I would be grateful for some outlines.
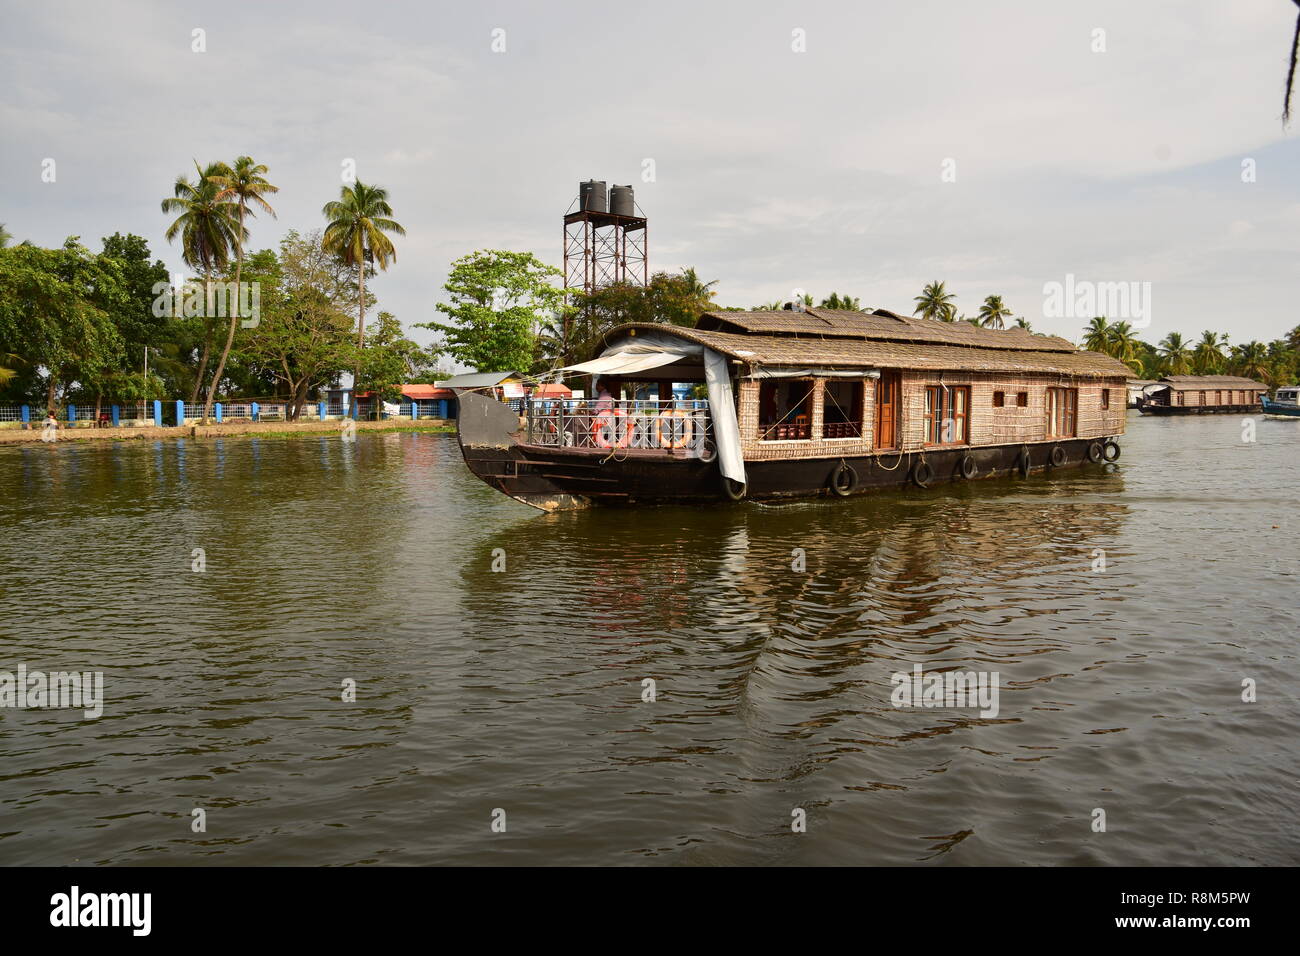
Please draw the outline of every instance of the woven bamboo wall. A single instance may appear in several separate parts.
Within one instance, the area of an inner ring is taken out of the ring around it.
[[[1127,390],[1124,378],[1066,380],[1055,375],[1014,377],[987,373],[944,373],[942,378],[931,372],[902,372],[901,431],[903,450],[918,450],[924,446],[924,414],[925,388],[929,385],[970,386],[971,392],[969,435],[971,446],[1047,442],[1046,389],[1053,386],[1078,388],[1077,438],[1092,438],[1123,434],[1125,427]],[[811,441],[758,441],[760,381],[741,381],[738,391],[738,419],[744,457],[751,460],[857,456],[873,452],[874,382],[868,381],[864,392],[862,414],[865,435],[860,439],[822,439],[822,380],[808,383],[814,387]],[[993,408],[993,392],[1004,391],[1006,402],[1003,408]],[[1028,406],[1016,407],[1016,395],[1027,391]],[[1102,409],[1102,392],[1110,388],[1109,409]]]

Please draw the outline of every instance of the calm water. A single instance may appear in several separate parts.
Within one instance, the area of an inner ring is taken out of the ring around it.
[[[1259,421],[1257,443],[1242,443],[1239,418],[1133,419],[1118,468],[837,502],[544,515],[505,499],[467,474],[451,435],[391,435],[338,438],[0,447],[0,668],[103,670],[107,702],[98,721],[67,710],[0,710],[0,864],[676,863],[681,864],[1293,864],[1300,862],[1297,787],[1300,424]],[[892,708],[890,676],[914,666],[1000,672],[1000,712]],[[792,808],[807,810],[807,833],[791,833]],[[1241,702],[1242,679],[1257,681],[1258,703]],[[192,809],[207,811],[207,833],[191,832]],[[1093,808],[1106,810],[1107,833],[1091,832]],[[491,832],[493,809],[506,810],[507,833]],[[807,572],[791,571],[792,549],[805,549]],[[642,679],[657,681],[657,701],[642,702]],[[192,548],[205,549],[206,572],[191,571]],[[356,681],[356,703],[340,701],[344,680]],[[1096,548],[1105,550],[1106,571],[1092,571]],[[505,572],[492,572],[494,548],[504,552]]]

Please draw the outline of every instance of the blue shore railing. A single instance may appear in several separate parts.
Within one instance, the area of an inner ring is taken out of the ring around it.
[[[56,410],[56,419],[64,428],[127,427],[193,425],[203,420],[204,402],[191,403],[180,400],[128,401],[100,402],[98,413],[94,404],[67,404]],[[283,401],[256,402],[232,401],[213,403],[210,420],[217,423],[288,421],[294,403]],[[443,399],[402,401],[395,415],[381,410],[380,417],[386,419],[445,419],[454,417],[454,409],[449,401]],[[297,421],[327,421],[370,416],[370,407],[320,401],[304,403]],[[46,408],[31,404],[11,405],[0,404],[0,429],[39,429],[46,420]]]

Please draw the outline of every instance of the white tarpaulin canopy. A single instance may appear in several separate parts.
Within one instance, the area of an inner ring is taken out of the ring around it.
[[[637,354],[624,351],[617,351],[587,362],[565,367],[560,370],[590,374],[613,375],[630,374],[672,363],[683,357],[681,353],[673,354],[660,351]]]

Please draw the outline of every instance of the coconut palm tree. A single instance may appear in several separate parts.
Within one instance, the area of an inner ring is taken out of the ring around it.
[[[1290,119],[1290,107],[1295,77],[1297,70],[1297,60],[1300,55],[1300,15],[1298,15],[1293,37],[1293,44],[1291,49],[1288,73],[1285,88],[1284,100],[1283,121],[1284,126],[1288,124]],[[1293,0],[1298,7],[1300,7],[1300,0]]]
[[[1107,347],[1105,351],[1125,364],[1140,375],[1142,364],[1139,352],[1140,348],[1138,340],[1134,335],[1130,322],[1119,322],[1109,327]]]
[[[1171,332],[1160,342],[1158,350],[1168,374],[1177,375],[1190,374],[1192,354],[1181,334],[1177,332]]]
[[[1273,387],[1289,384],[1294,374],[1296,354],[1286,339],[1278,339],[1269,343],[1267,347],[1267,358],[1269,370],[1267,381]]]
[[[13,378],[19,372],[15,366],[25,363],[21,356],[10,353],[0,353],[0,385],[3,385]]]
[[[859,311],[861,307],[859,297],[841,296],[837,293],[833,291],[829,296],[823,299],[818,308],[824,308],[838,310]]]
[[[203,276],[205,295],[204,323],[205,331],[200,363],[190,400],[196,403],[209,358],[211,339],[210,309],[212,273],[227,268],[232,250],[247,237],[238,219],[237,204],[229,199],[219,199],[220,187],[211,179],[222,174],[225,164],[215,163],[201,169],[196,161],[197,182],[192,182],[183,174],[176,178],[172,197],[162,200],[162,212],[179,214],[164,233],[169,243],[180,236],[182,260]]]
[[[1235,374],[1248,378],[1263,381],[1267,379],[1270,371],[1267,347],[1258,341],[1252,341],[1244,345],[1232,347],[1231,366]]]
[[[921,295],[913,299],[917,304],[913,314],[920,314],[923,318],[934,319],[951,322],[955,320],[955,306],[951,300],[955,299],[955,294],[946,292],[945,283],[941,281],[934,281],[925,286]]]
[[[1086,350],[1105,353],[1109,354],[1108,349],[1110,342],[1110,326],[1107,317],[1097,316],[1091,319],[1089,324],[1083,331],[1083,346]]]
[[[685,285],[685,292],[694,300],[711,304],[716,295],[712,288],[719,282],[715,279],[706,283],[701,280],[694,267],[683,269],[681,274]]]
[[[220,189],[215,198],[220,201],[234,201],[238,210],[238,228],[234,236],[236,261],[235,283],[236,289],[227,338],[213,377],[208,389],[202,418],[205,425],[210,415],[215,394],[223,373],[231,349],[239,315],[244,247],[246,237],[245,218],[255,213],[247,207],[251,203],[275,218],[275,212],[263,196],[278,192],[278,187],[270,184],[264,177],[268,167],[255,163],[248,155],[236,158],[233,166],[217,164],[221,171],[206,178]]]
[[[1015,321],[1015,327],[1021,329],[1028,331],[1032,331],[1032,327],[1029,321],[1024,316],[1018,316]]]
[[[364,347],[365,269],[371,262],[383,271],[396,259],[395,248],[386,233],[404,236],[407,231],[391,218],[393,214],[386,189],[378,186],[369,186],[358,180],[351,186],[342,186],[340,199],[326,203],[321,212],[329,222],[323,236],[323,245],[326,250],[338,256],[347,264],[357,268],[359,293],[358,316],[357,364],[354,370],[354,392],[358,383],[361,351]]]
[[[6,247],[12,239],[12,235],[7,230],[4,223],[0,223],[0,248]]]
[[[1223,347],[1227,345],[1227,335],[1206,330],[1193,349],[1192,358],[1195,373],[1201,375],[1212,374],[1221,370],[1225,359]]]
[[[1005,328],[1005,320],[1012,315],[1012,311],[1006,307],[1000,295],[988,295],[979,309],[977,324],[983,327],[999,329]]]

